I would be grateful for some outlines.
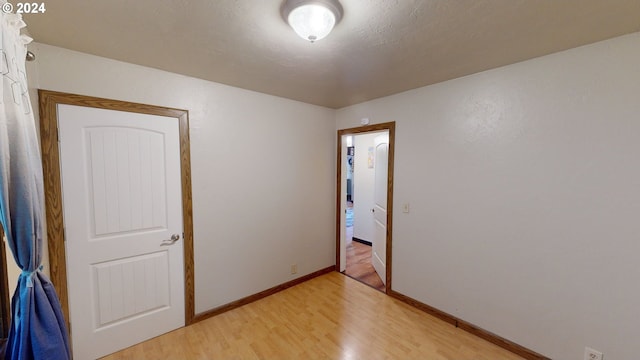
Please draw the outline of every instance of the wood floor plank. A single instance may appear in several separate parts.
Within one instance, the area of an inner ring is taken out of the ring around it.
[[[399,301],[339,273],[335,272],[324,275],[260,300],[137,345],[103,358],[108,360],[137,359],[314,359],[421,359],[444,360],[514,360],[520,357]]]
[[[350,241],[346,247],[346,265],[345,274],[382,292],[386,291],[385,286],[380,277],[376,272],[371,262],[372,256],[372,247],[355,241]]]

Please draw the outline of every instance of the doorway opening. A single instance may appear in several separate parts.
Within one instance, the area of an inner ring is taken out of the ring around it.
[[[338,139],[337,179],[338,183],[337,200],[336,258],[337,270],[365,284],[385,293],[391,289],[391,259],[393,159],[395,130],[395,122],[337,131]]]

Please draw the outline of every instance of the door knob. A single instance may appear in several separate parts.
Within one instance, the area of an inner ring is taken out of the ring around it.
[[[162,241],[161,246],[167,246],[172,245],[180,239],[180,235],[178,234],[173,234],[170,239],[166,239]]]

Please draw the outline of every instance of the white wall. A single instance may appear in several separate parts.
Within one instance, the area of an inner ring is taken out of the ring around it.
[[[363,116],[377,123],[396,120],[393,251],[393,289],[555,359],[582,359],[585,345],[603,351],[607,359],[633,359],[637,357],[638,323],[640,316],[640,141],[640,33],[637,33],[341,109],[337,114],[337,128],[355,127]],[[411,202],[411,212],[403,215],[399,204]]]
[[[353,208],[354,216],[354,221],[353,236],[357,238],[371,242],[374,240],[374,235],[375,225],[373,215],[371,211],[374,205],[374,186],[375,174],[374,169],[368,167],[368,147],[374,147],[374,140],[379,133],[355,135],[354,140],[355,153],[354,158],[354,194],[353,198],[354,202]]]
[[[28,46],[37,56],[35,64],[30,64],[29,73],[32,94],[39,88],[185,109],[189,111],[190,124],[194,225],[196,313],[202,312],[334,264],[335,260],[335,127],[333,110],[144,67],[115,61],[41,44]],[[298,263],[298,275],[290,275],[291,263]]]

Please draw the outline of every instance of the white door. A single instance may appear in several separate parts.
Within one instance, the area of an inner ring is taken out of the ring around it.
[[[340,272],[344,272],[346,269],[347,260],[346,258],[347,250],[346,227],[347,196],[347,172],[348,167],[346,162],[347,160],[347,141],[346,139],[348,135],[342,135],[341,140],[342,168],[341,173],[340,202],[341,206],[340,217],[340,257],[338,266]]]
[[[184,325],[184,290],[182,200],[178,121],[174,118],[59,104],[58,112],[69,303],[73,353],[75,360],[95,359],[175,329]]]
[[[386,286],[386,236],[387,214],[387,188],[388,166],[388,133],[375,138],[374,173],[375,171],[374,190],[374,219],[375,223],[374,238],[372,246],[372,263],[375,270]]]

